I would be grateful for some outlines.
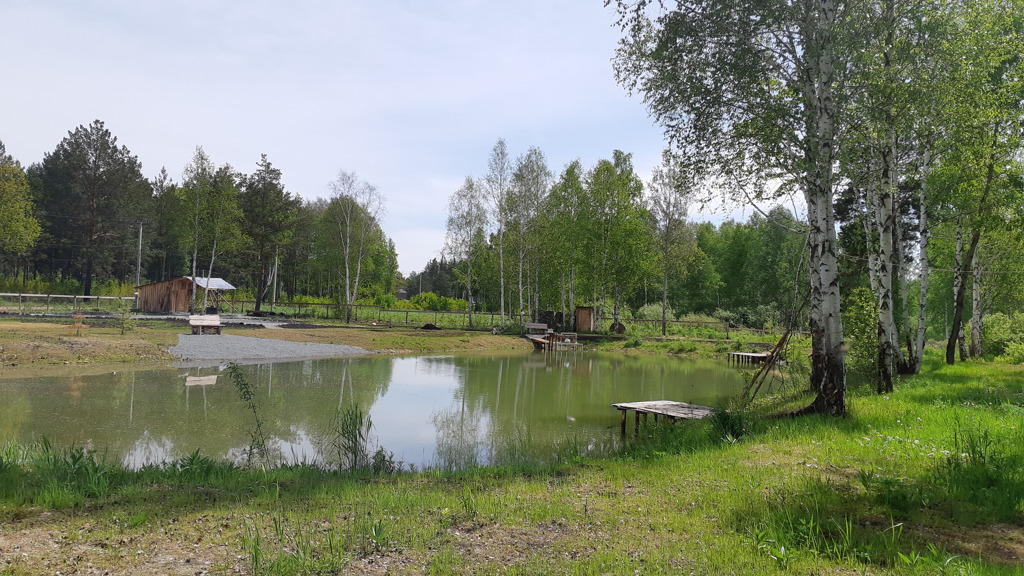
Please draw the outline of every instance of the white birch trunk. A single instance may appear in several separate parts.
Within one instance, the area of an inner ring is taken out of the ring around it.
[[[983,357],[982,335],[983,322],[982,289],[981,273],[979,261],[980,249],[975,251],[972,261],[972,310],[970,354],[971,358],[979,358]]]
[[[922,368],[926,333],[927,294],[930,270],[930,266],[928,254],[928,246],[930,238],[930,234],[927,222],[926,197],[928,177],[930,173],[931,149],[930,138],[925,149],[923,159],[923,171],[919,197],[919,261],[920,265],[919,280],[919,295],[916,346],[912,369],[913,373],[919,373]]]

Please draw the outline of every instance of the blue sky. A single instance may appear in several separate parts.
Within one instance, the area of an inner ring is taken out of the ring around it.
[[[219,164],[228,163],[246,173],[254,170],[262,152],[282,171],[286,189],[305,198],[328,196],[327,185],[340,170],[352,171],[378,187],[387,200],[384,230],[395,241],[403,274],[419,269],[442,248],[448,195],[461,185],[466,175],[483,176],[491,147],[502,136],[514,157],[535,145],[543,150],[554,173],[577,157],[588,167],[619,149],[632,153],[637,170],[645,180],[664,146],[661,132],[648,117],[640,97],[630,97],[615,82],[610,62],[618,39],[613,13],[598,1],[314,1],[75,1],[5,0],[0,16],[6,23],[0,42],[5,64],[6,88],[0,92],[0,137],[9,153],[26,165],[39,161],[71,130],[99,118],[142,161],[144,173],[152,178],[164,165],[176,181],[198,144]]]

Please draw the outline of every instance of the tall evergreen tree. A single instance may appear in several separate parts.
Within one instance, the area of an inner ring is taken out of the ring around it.
[[[85,295],[91,295],[96,276],[110,275],[116,263],[126,273],[135,266],[134,251],[124,249],[133,245],[139,219],[146,213],[151,197],[151,186],[141,171],[141,162],[124,146],[118,146],[116,138],[105,127],[103,122],[97,120],[88,126],[79,126],[60,142],[53,152],[46,154],[39,171],[43,214],[49,236],[54,239],[58,256],[57,268],[81,281]],[[131,255],[130,262],[114,262],[119,255],[123,259]]]
[[[243,222],[243,230],[249,245],[248,249],[252,278],[256,292],[256,310],[261,310],[261,304],[265,299],[272,281],[273,267],[279,246],[287,241],[291,233],[291,226],[299,201],[286,191],[281,181],[281,171],[271,165],[266,154],[262,154],[256,172],[242,178],[243,187],[239,199],[242,206]]]

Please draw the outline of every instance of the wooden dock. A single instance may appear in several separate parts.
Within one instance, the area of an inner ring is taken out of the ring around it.
[[[621,411],[621,428],[622,434],[626,434],[626,415],[631,409],[636,413],[635,428],[638,428],[641,415],[646,419],[648,414],[653,414],[656,423],[659,416],[664,416],[673,422],[678,419],[701,419],[711,416],[713,408],[705,406],[665,400],[648,401],[611,404],[611,406]]]
[[[728,363],[737,365],[744,364],[760,364],[766,362],[771,354],[767,353],[756,353],[732,352],[728,354]]]
[[[552,351],[575,350],[582,349],[582,343],[578,342],[577,333],[557,333],[550,331],[545,334],[527,334],[523,336],[532,343],[536,350],[548,350]]]

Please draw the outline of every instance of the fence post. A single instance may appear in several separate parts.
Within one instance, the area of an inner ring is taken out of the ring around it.
[[[49,312],[50,302],[50,294],[47,294],[46,305],[46,310],[47,314]]]
[[[726,333],[726,339],[729,340],[730,338],[730,324],[727,320],[725,323]]]

